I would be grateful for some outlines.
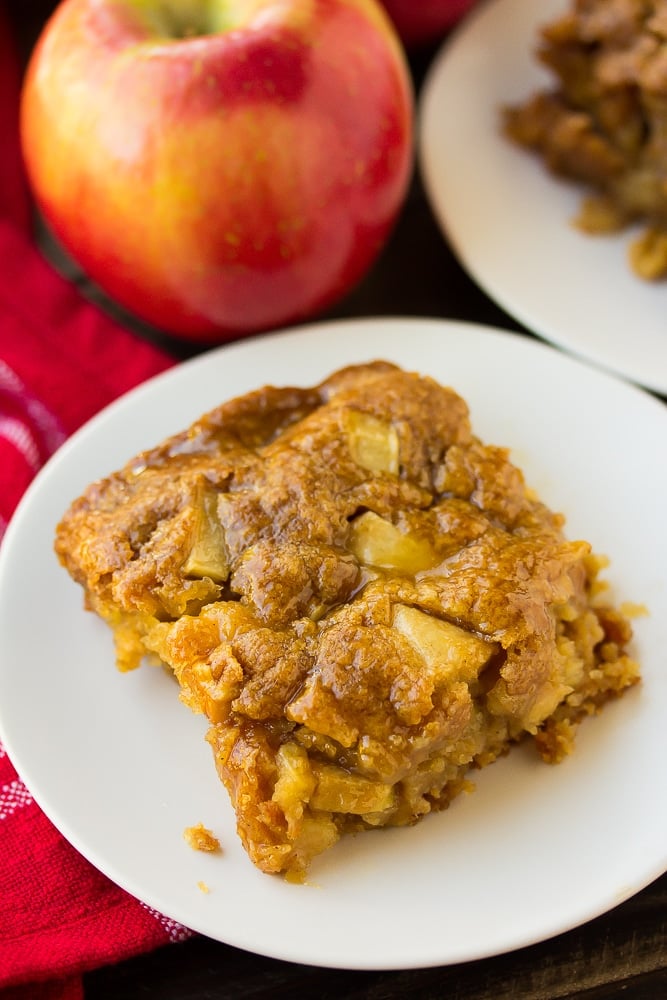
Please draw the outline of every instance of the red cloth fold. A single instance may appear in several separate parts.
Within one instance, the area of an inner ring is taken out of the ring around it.
[[[0,6],[0,314],[0,538],[24,490],[45,461],[78,426],[126,390],[172,365],[175,360],[118,324],[88,302],[45,261],[31,239],[28,191],[21,166],[17,124],[18,117],[19,75],[6,18]],[[109,881],[71,847],[38,808],[0,744],[0,1000],[82,1000],[82,972],[138,954],[189,935],[187,930],[148,908]]]

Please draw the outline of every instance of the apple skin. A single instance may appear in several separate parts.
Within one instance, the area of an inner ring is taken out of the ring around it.
[[[382,0],[405,46],[410,49],[438,40],[472,7],[476,0]]]
[[[164,332],[202,343],[215,343],[312,317],[342,298],[366,273],[385,243],[404,200],[413,167],[414,99],[403,48],[384,10],[372,0],[218,0],[219,13],[234,27],[192,37],[161,37],[155,25],[159,0],[63,0],[43,29],[28,66],[21,99],[21,139],[26,168],[36,203],[53,233],[81,268],[111,299]]]

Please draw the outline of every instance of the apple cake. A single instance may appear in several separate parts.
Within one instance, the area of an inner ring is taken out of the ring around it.
[[[537,57],[553,76],[552,86],[529,97],[525,103],[503,111],[505,134],[522,146],[536,152],[553,173],[580,183],[587,192],[576,224],[589,233],[617,232],[635,221],[643,227],[640,236],[631,242],[629,256],[633,271],[645,279],[659,279],[667,274],[667,0],[573,0],[566,12],[541,30]]]
[[[239,834],[251,860],[263,871],[301,880],[311,860],[346,832],[409,824],[445,806],[469,784],[469,772],[491,762],[522,738],[532,739],[544,760],[555,763],[571,750],[577,722],[639,679],[638,667],[627,651],[632,627],[610,602],[598,574],[604,563],[584,541],[565,539],[562,519],[532,493],[505,448],[485,444],[473,434],[465,400],[433,380],[379,361],[340,370],[314,388],[267,387],[224,403],[179,434],[136,457],[74,501],[58,526],[55,547],[61,562],[84,590],[86,605],[112,626],[122,671],[150,658],[172,670],[186,706],[206,716],[214,762],[234,806]]]

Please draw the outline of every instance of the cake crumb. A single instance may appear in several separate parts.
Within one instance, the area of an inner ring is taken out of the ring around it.
[[[200,880],[197,884],[198,888],[202,893],[207,894],[210,892],[210,889],[206,882]]]
[[[185,840],[193,849],[212,853],[220,851],[221,847],[218,838],[208,829],[203,824],[199,824],[186,828],[183,834]]]
[[[626,601],[621,604],[619,609],[622,615],[630,619],[649,616],[649,608],[644,604],[642,604]]]

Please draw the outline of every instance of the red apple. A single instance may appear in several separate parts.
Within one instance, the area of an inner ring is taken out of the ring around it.
[[[405,45],[410,48],[440,39],[451,26],[462,17],[476,0],[383,0],[384,5],[393,21]]]
[[[193,340],[211,343],[310,317],[338,300],[365,274],[385,242],[405,196],[413,161],[413,94],[401,43],[377,0],[63,0],[45,27],[29,63],[22,96],[21,131],[25,162],[37,204],[62,245],[105,292],[131,312],[163,330]]]

